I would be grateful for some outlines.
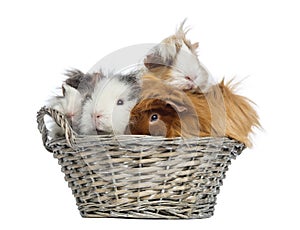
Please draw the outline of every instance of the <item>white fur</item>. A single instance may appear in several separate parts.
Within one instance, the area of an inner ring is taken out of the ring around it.
[[[162,64],[166,63],[170,60],[173,60],[176,56],[177,53],[176,48],[176,41],[172,39],[169,43],[160,43],[158,46],[158,52],[161,57],[162,61],[162,63],[156,63],[158,64]]]
[[[63,85],[64,91],[64,96],[62,97],[55,97],[49,100],[48,106],[66,115],[74,131],[78,131],[79,121],[81,113],[82,107],[83,96],[74,88],[66,84]],[[53,121],[51,124],[51,128],[50,135],[53,138],[61,136],[65,135],[64,134],[61,128]]]
[[[94,91],[91,96],[91,98],[87,100],[83,107],[83,109],[80,126],[80,132],[83,134],[97,134],[97,130],[115,134],[116,135],[120,134],[124,134],[127,125],[129,120],[130,112],[136,103],[137,99],[132,100],[128,101],[128,96],[130,93],[131,86],[122,82],[116,77],[109,77],[111,78],[106,78],[97,83]],[[122,99],[124,101],[124,105],[117,105],[118,99]],[[96,116],[97,114],[101,114],[101,118],[97,119]]]
[[[175,60],[172,65],[172,71],[171,78],[169,82],[171,84],[182,89],[186,89],[199,87],[203,91],[207,91],[208,88],[210,88],[209,80],[211,77],[207,70],[205,68],[199,61],[197,56],[188,48],[183,41],[181,48],[178,52]],[[185,77],[189,77],[192,81],[185,79]]]
[[[185,30],[184,27],[185,19],[180,25],[178,29],[174,35],[169,37],[165,39],[152,50],[153,54],[158,56],[157,60],[161,60],[162,63],[157,64],[169,65],[171,62],[171,70],[170,79],[167,80],[168,84],[172,85],[181,89],[193,89],[199,87],[201,91],[206,92],[214,83],[212,77],[208,71],[200,62],[196,53],[197,43],[193,44],[188,40],[186,38],[186,34],[188,30]],[[191,78],[187,81],[186,77]]]

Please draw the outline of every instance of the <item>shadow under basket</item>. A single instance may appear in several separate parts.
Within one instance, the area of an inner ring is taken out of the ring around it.
[[[37,120],[45,148],[53,154],[60,164],[66,180],[74,195],[79,210],[82,217],[103,217],[175,219],[207,218],[213,215],[216,198],[228,167],[233,159],[243,151],[245,145],[235,140],[224,137],[219,138],[213,137],[188,139],[178,138],[168,138],[139,135],[122,135],[118,136],[108,135],[104,136],[94,135],[78,135],[74,132],[63,114],[49,108],[43,107],[38,113]],[[65,137],[51,140],[43,118],[47,114],[65,131]]]

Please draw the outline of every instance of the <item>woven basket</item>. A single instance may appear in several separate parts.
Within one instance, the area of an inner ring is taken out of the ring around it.
[[[171,138],[137,135],[107,136],[92,136],[77,135],[70,126],[64,115],[52,109],[44,107],[38,113],[37,120],[45,148],[54,154],[62,168],[65,178],[74,195],[79,210],[82,217],[111,217],[172,219],[185,218],[206,218],[213,215],[217,195],[231,160],[241,153],[246,146],[234,140],[226,138],[197,138],[191,139]],[[45,115],[52,117],[58,125],[62,127],[65,132],[65,138],[50,140],[44,120]]]

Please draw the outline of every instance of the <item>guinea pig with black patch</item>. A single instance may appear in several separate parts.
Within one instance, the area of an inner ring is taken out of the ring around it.
[[[140,76],[138,71],[133,71],[126,74],[113,74],[103,78],[97,83],[91,97],[86,100],[83,106],[83,110],[80,125],[80,133],[88,135],[95,134],[116,134],[114,135],[124,134],[127,125],[129,120],[130,112],[136,103],[140,92]]]

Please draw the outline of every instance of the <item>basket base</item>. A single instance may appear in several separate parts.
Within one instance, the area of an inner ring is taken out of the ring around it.
[[[175,206],[171,206],[157,207],[157,210],[153,206],[145,208],[145,207],[139,209],[139,210],[117,211],[118,210],[104,211],[100,211],[98,210],[86,212],[87,211],[80,211],[81,216],[84,218],[115,218],[138,219],[202,219],[212,217],[214,212],[215,201],[214,203],[198,205],[196,209],[194,205],[180,209],[179,207]]]
[[[211,212],[199,215],[187,216],[181,216],[183,215],[178,216],[174,215],[175,216],[169,215],[156,214],[142,213],[118,213],[114,212],[110,213],[96,213],[90,214],[84,213],[80,213],[83,218],[109,218],[128,219],[158,219],[156,220],[163,219],[204,219],[209,218],[213,216],[213,211]]]

